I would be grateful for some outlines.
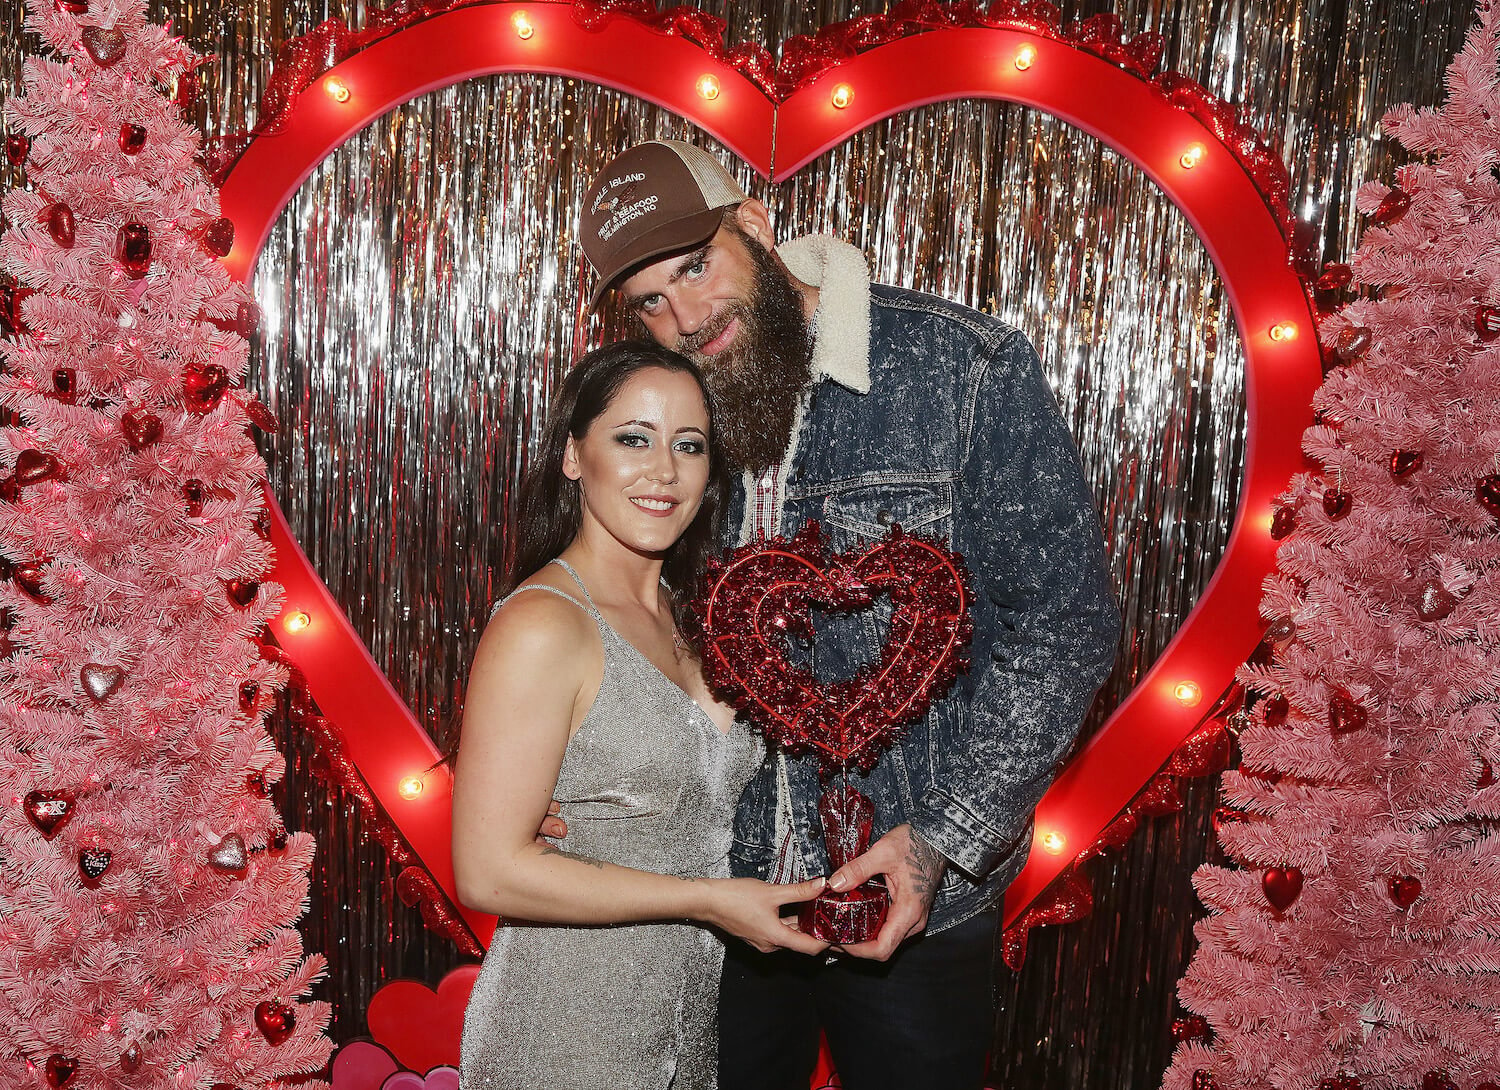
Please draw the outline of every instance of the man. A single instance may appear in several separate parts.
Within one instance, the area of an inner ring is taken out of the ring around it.
[[[974,576],[972,669],[855,785],[875,802],[876,843],[829,879],[838,890],[883,874],[893,901],[879,936],[824,960],[730,948],[721,993],[721,1088],[806,1090],[822,1027],[846,1088],[979,1088],[993,1028],[993,948],[999,903],[1029,851],[1032,814],[1112,661],[1119,628],[1097,518],[1071,441],[1027,338],[998,319],[920,293],[871,284],[862,253],[835,238],[803,238],[775,249],[770,218],[711,155],[689,144],[665,141],[633,146],[607,165],[586,192],[579,239],[599,278],[590,304],[613,288],[654,339],[697,360],[710,383],[725,448],[744,473],[729,529],[741,543],[756,533],[787,535],[818,518],[840,550],[884,536],[892,525],[950,540]],[[823,792],[815,759],[773,755],[746,789],[735,824],[734,873],[786,882],[828,872],[816,803]],[[880,615],[819,617],[810,663],[821,678],[847,677],[880,653]]]

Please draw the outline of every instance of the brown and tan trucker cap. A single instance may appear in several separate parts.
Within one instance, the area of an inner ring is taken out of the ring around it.
[[[650,141],[631,147],[607,164],[586,191],[580,226],[580,244],[599,277],[588,300],[591,309],[621,275],[653,258],[698,246],[716,234],[725,207],[737,205],[749,198],[713,154],[679,140]]]

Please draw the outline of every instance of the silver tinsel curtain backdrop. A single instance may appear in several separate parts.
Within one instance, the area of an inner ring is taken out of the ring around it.
[[[612,153],[639,139],[674,135],[716,146],[681,118],[618,92],[563,77],[511,75],[472,81],[412,101],[354,137],[312,175],[279,220],[253,280],[266,320],[249,383],[280,417],[281,432],[264,446],[273,485],[304,548],[397,690],[442,745],[457,721],[468,664],[499,578],[516,484],[559,374],[579,351],[630,328],[623,317],[584,315],[586,283],[572,233],[583,184]],[[951,102],[923,108],[873,126],[774,188],[740,170],[750,192],[767,200],[782,234],[830,231],[864,248],[878,279],[934,292],[1001,315],[1032,335],[1080,447],[1101,510],[1127,624],[1117,670],[1094,708],[1095,726],[1150,665],[1208,582],[1229,534],[1244,454],[1243,360],[1233,317],[1211,263],[1181,215],[1133,166],[1085,134],[1042,114],[994,102]],[[1359,231],[1351,200],[1360,181],[1390,172],[1378,119],[1395,102],[1437,103],[1442,73],[1473,17],[1469,0],[1077,0],[1060,4],[1067,19],[1114,10],[1129,32],[1158,31],[1167,41],[1166,64],[1241,107],[1242,117],[1281,142],[1292,173],[1295,214],[1320,225],[1325,259],[1346,258]],[[1211,852],[1212,783],[1195,786],[1184,814],[1155,822],[1118,855],[1090,865],[1098,903],[1087,921],[1034,933],[1023,970],[996,969],[1001,1005],[993,1053],[995,1085],[1060,1090],[1154,1086],[1169,1054],[1174,985],[1192,949],[1191,870]],[[435,982],[461,958],[394,897],[390,872],[350,802],[311,775],[311,746],[282,720],[275,724],[291,765],[281,796],[288,823],[320,839],[306,943],[328,954],[336,1039],[357,1036],[372,991],[397,975]],[[217,59],[208,70],[197,116],[208,136],[247,129],[281,43],[333,15],[361,26],[366,6],[329,0],[156,0],[153,13]],[[786,4],[708,0],[701,7],[728,20],[728,42],[777,43],[883,6],[848,2]],[[21,56],[36,43],[21,32],[20,0],[0,0],[0,95],[18,92]]]

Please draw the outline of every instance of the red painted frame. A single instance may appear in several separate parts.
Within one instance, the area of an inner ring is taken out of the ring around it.
[[[220,199],[239,236],[227,263],[234,275],[247,280],[275,218],[313,169],[348,137],[394,107],[433,89],[498,71],[561,74],[603,84],[661,105],[700,125],[767,178],[784,179],[864,127],[905,109],[953,98],[1000,98],[1050,113],[1091,134],[1138,165],[1193,224],[1223,278],[1244,343],[1249,440],[1239,508],[1225,555],[1192,613],[1145,677],[1059,777],[1037,810],[1037,845],[1006,901],[1010,923],[1118,814],[1199,722],[1204,709],[1182,705],[1173,694],[1179,680],[1192,679],[1208,697],[1222,690],[1262,634],[1256,607],[1261,580],[1274,568],[1274,544],[1268,533],[1272,499],[1301,466],[1300,440],[1321,375],[1313,315],[1276,220],[1252,178],[1210,130],[1148,82],[1088,51],[1045,36],[998,29],[940,29],[895,41],[860,54],[775,105],[745,77],[690,42],[619,18],[594,33],[577,26],[566,3],[494,3],[439,14],[382,40],[344,61],[321,78],[339,78],[351,93],[345,104],[311,86],[287,116],[281,134],[255,138],[228,175]],[[389,684],[311,567],[277,510],[273,534],[279,560],[270,577],[286,586],[286,611],[306,611],[315,621],[300,633],[277,633],[305,674],[313,699],[343,733],[347,752],[436,882],[452,897],[448,776],[434,772],[414,802],[399,795],[400,780],[433,764],[433,743]],[[721,94],[710,102],[695,92],[703,74],[717,77]],[[842,82],[854,90],[847,108],[834,107],[830,91]],[[1066,849],[1050,855],[1039,842],[1048,831],[1064,836]],[[519,38],[510,17],[525,10],[535,33]],[[1301,336],[1277,341],[1269,332],[1282,322],[1295,324]],[[483,943],[494,921],[465,913]],[[1024,72],[1013,62],[1022,45],[1035,51],[1033,63]],[[1203,152],[1195,167],[1183,166],[1182,152],[1196,144]]]

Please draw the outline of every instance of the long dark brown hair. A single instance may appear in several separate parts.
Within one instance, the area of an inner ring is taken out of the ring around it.
[[[565,476],[562,469],[567,440],[581,441],[630,378],[641,371],[654,368],[690,375],[701,390],[711,421],[708,434],[709,476],[699,511],[683,535],[665,553],[662,570],[679,616],[696,589],[710,555],[718,549],[731,475],[719,443],[711,396],[700,370],[690,359],[648,340],[626,340],[607,345],[584,355],[566,376],[554,400],[539,444],[535,449],[523,481],[503,592],[507,593],[563,551],[580,531],[582,512],[580,483]]]

